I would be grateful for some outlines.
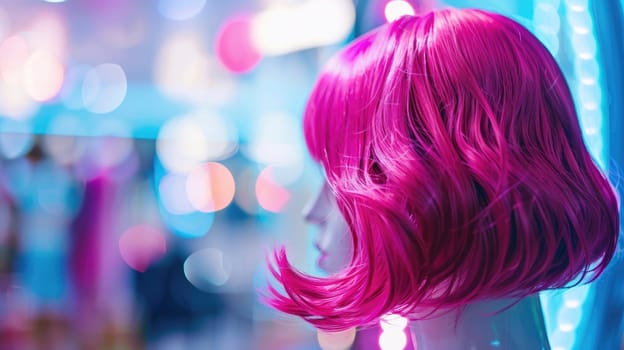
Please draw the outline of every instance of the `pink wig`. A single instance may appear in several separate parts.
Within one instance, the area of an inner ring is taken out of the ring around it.
[[[348,268],[327,278],[311,277],[292,268],[283,249],[276,252],[272,271],[285,292],[271,288],[268,302],[279,310],[301,317],[321,329],[336,330],[370,323],[389,311],[413,317],[416,310],[452,309],[482,299],[526,296],[542,290],[569,286],[597,278],[614,255],[619,227],[618,204],[615,191],[593,161],[584,144],[570,91],[557,63],[542,44],[526,29],[507,17],[482,11],[446,9],[417,17],[404,17],[365,35],[334,57],[320,76],[306,107],[304,125],[306,142],[313,157],[323,166],[339,207],[350,228],[355,250]]]

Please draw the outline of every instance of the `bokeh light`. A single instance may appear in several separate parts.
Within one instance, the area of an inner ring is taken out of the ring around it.
[[[33,51],[42,50],[47,52],[61,62],[66,61],[67,49],[67,21],[60,15],[58,11],[52,11],[45,9],[33,13],[29,21],[26,31],[24,33]]]
[[[81,135],[86,135],[87,131],[87,126],[84,120],[74,115],[63,114],[55,116],[49,123],[46,134],[43,137],[42,144],[44,152],[50,156],[57,162],[64,165],[72,164],[82,157],[86,149],[86,145],[85,138]]]
[[[288,190],[276,182],[272,174],[272,167],[269,166],[260,173],[257,179],[255,189],[257,200],[261,207],[268,211],[276,213],[282,211],[285,206],[288,202],[291,196]]]
[[[4,132],[0,133],[0,152],[4,158],[13,159],[23,156],[29,152],[34,143],[34,136],[32,133],[32,129],[29,124],[15,121],[13,121],[11,128],[11,132],[9,133]],[[3,122],[2,126],[6,125],[7,121]]]
[[[133,153],[134,147],[134,143],[129,126],[123,122],[117,119],[99,118],[93,125],[94,128],[93,137],[89,139],[90,154],[96,154],[101,155],[93,159],[93,163],[97,168],[104,169],[108,169],[113,168],[122,163]]]
[[[351,31],[355,22],[355,8],[352,0],[317,0],[313,1],[303,1],[298,4],[282,5],[278,4],[254,16],[251,25],[252,44],[262,55],[280,55],[304,49],[323,46],[337,43],[347,38]]]
[[[222,210],[230,204],[234,196],[235,190],[235,184],[233,176],[227,167],[219,163],[211,162],[202,164],[195,168],[189,175],[186,182],[186,193],[190,202],[196,210],[203,212],[212,212]]]
[[[23,120],[32,117],[40,106],[28,95],[24,85],[24,66],[31,53],[31,49],[28,42],[22,35],[16,34],[5,39],[0,45],[0,114],[10,118]]]
[[[208,141],[205,134],[196,119],[188,117],[181,117],[167,121],[161,128],[158,136],[156,148],[158,156],[164,167],[168,170],[174,172],[189,172],[196,166],[208,158]]]
[[[173,214],[187,214],[196,210],[190,202],[186,193],[187,174],[179,174],[171,173],[165,175],[162,177],[158,186],[158,190],[161,203],[167,211]]]
[[[559,49],[559,43],[561,20],[558,11],[559,4],[558,1],[546,0],[538,0],[534,3],[533,20],[534,34],[540,39],[553,55],[557,56]]]
[[[404,16],[411,16],[415,15],[415,11],[411,4],[407,1],[399,0],[392,0],[387,3],[384,9],[384,13],[385,17],[388,22],[392,22]]]
[[[260,206],[257,200],[256,193],[256,184],[259,173],[260,172],[257,166],[250,166],[237,173],[235,182],[237,183],[237,187],[235,193],[234,201],[236,205],[249,215],[257,215],[260,210]]]
[[[157,188],[159,212],[162,220],[170,231],[178,236],[185,238],[198,238],[206,235],[213,225],[215,214],[197,211],[190,202],[186,193],[186,185],[188,173],[168,173],[157,157],[154,161],[154,181]]]
[[[222,26],[218,32],[216,38],[216,45],[215,50],[217,57],[224,67],[235,73],[244,73],[254,68],[259,62],[262,56],[252,43],[252,26],[250,17],[241,15],[227,20]]]
[[[205,160],[209,160],[213,161],[226,159],[233,155],[238,150],[238,132],[235,124],[229,119],[224,118],[220,115],[207,112],[200,111],[189,116],[196,124],[202,132],[206,141]]]
[[[69,67],[66,72],[64,81],[59,96],[65,107],[69,109],[76,110],[84,108],[84,104],[82,95],[83,93],[83,88],[86,75],[93,69],[93,67],[85,64],[81,64],[75,65]]]
[[[161,128],[157,141],[157,150],[158,156],[165,168],[173,172],[189,172],[202,162],[209,160],[220,160],[231,156],[236,150],[238,146],[238,137],[236,129],[232,123],[212,114],[199,112],[191,115],[187,115],[169,120]]]
[[[598,84],[599,74],[600,76],[600,70],[597,61],[594,59],[583,59],[579,57],[575,61],[575,68],[579,79],[582,84],[592,85],[593,84]]]
[[[52,215],[57,218],[68,219],[73,215],[80,204],[80,199],[77,194],[75,189],[74,179],[66,168],[62,167],[50,160],[44,160],[38,164],[34,175],[33,186],[37,189],[32,192],[36,195],[36,200],[42,210]]]
[[[570,289],[566,290],[564,294],[563,293],[564,307],[572,309],[577,308],[581,306],[585,301],[589,293],[590,285],[586,284],[583,284]]]
[[[222,104],[229,101],[233,98],[237,87],[236,80],[223,66],[216,57],[208,54],[200,43],[201,41],[197,36],[187,33],[178,33],[165,39],[158,52],[155,60],[153,69],[154,81],[159,90],[169,97],[198,105],[203,105],[207,103]]]
[[[111,169],[123,163],[132,153],[134,149],[134,142],[132,138],[126,137],[102,136],[89,139],[89,154],[97,154],[101,156],[93,159],[93,165],[99,169]]]
[[[575,31],[572,35],[571,39],[572,45],[578,56],[582,59],[591,59],[595,57],[597,49],[595,39],[591,33],[581,32]]]
[[[408,319],[397,314],[386,314],[380,320],[380,325],[382,329],[382,332],[379,338],[379,345],[382,350],[403,350],[407,343],[407,338],[405,329],[408,323]]]
[[[549,338],[552,350],[568,350],[573,349],[574,344],[576,340],[576,336],[574,332],[564,332],[558,329],[551,334]]]
[[[0,79],[0,115],[17,120],[27,120],[34,116],[39,109],[40,105],[29,96],[21,84],[16,84],[8,83]]]
[[[30,48],[24,37],[20,35],[14,35],[7,38],[0,44],[0,73],[4,81],[10,84],[17,84],[21,83],[23,66],[27,59],[30,53]]]
[[[149,266],[163,256],[166,252],[167,248],[166,239],[164,235],[159,229],[146,225],[138,225],[129,228],[122,234],[119,240],[119,251],[123,260],[132,268],[140,272],[146,271]]]
[[[382,332],[379,338],[379,345],[382,350],[403,350],[407,344],[407,337],[404,330],[399,330],[393,329],[391,330],[386,330]]]
[[[68,135],[58,135],[51,134],[47,135],[44,135],[42,143],[44,151],[58,163],[66,165],[72,164],[82,157],[86,149],[85,139],[83,137],[79,137]]]
[[[404,330],[408,323],[408,319],[397,314],[389,314],[382,317],[380,321],[380,325],[383,330]]]
[[[225,254],[221,250],[213,248],[206,248],[193,253],[185,260],[183,268],[186,278],[198,289],[209,292],[214,290],[216,287],[220,287],[226,284],[230,277],[232,268]]]
[[[566,306],[560,308],[557,316],[558,328],[563,332],[571,332],[575,331],[581,320],[582,314],[582,309],[578,307],[571,308]]]
[[[111,63],[106,63],[97,66],[88,71],[83,82],[82,93],[83,102],[86,109],[94,113],[103,114],[109,113],[119,107],[126,97],[127,89],[127,80],[126,75],[123,69],[120,65]]]
[[[174,20],[186,20],[196,16],[196,15],[200,13],[205,6],[207,0],[159,0],[158,5],[158,9],[161,14],[165,17]]]
[[[0,7],[0,41],[6,37],[10,30],[11,24],[10,18],[7,12],[4,8]]]
[[[267,164],[295,164],[303,162],[303,150],[302,143],[299,132],[301,128],[296,119],[284,113],[277,112],[264,114],[254,120],[253,135],[248,145],[240,150],[248,157],[258,163]]]
[[[23,133],[0,133],[0,151],[2,154],[2,156],[8,159],[14,159],[25,155],[32,148],[34,139],[33,134],[26,132]]]
[[[206,235],[212,227],[214,220],[214,213],[207,213],[196,211],[183,214],[175,214],[171,213],[164,208],[161,202],[160,210],[161,218],[168,228],[175,234],[183,238],[189,238],[189,239],[202,237]]]
[[[319,345],[322,350],[348,350],[354,342],[357,332],[355,327],[348,329],[344,331],[336,332],[330,332],[319,330],[317,330],[317,338]]]
[[[37,101],[48,101],[57,95],[62,87],[64,76],[64,68],[60,61],[49,52],[42,50],[38,50],[31,55],[26,62],[24,68],[24,82],[26,90],[30,96]]]

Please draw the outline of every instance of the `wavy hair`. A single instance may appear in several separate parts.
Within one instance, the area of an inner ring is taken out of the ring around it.
[[[304,129],[306,143],[314,159],[322,165],[353,238],[354,253],[347,268],[326,278],[309,276],[291,267],[283,248],[275,252],[270,268],[284,292],[271,287],[267,302],[279,310],[296,315],[324,330],[339,330],[372,322],[388,311],[414,317],[415,310],[456,308],[478,300],[506,297],[522,297],[547,289],[566,287],[595,279],[606,267],[615,251],[619,226],[617,193],[586,150],[569,88],[556,61],[538,39],[518,23],[502,15],[476,10],[443,9],[418,17],[406,16],[360,37],[331,60],[320,75],[305,110]]]

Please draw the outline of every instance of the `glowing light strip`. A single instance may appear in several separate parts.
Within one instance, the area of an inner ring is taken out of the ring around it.
[[[380,319],[380,325],[382,329],[379,339],[379,345],[382,350],[403,350],[407,344],[407,333],[406,335],[408,320],[400,315],[392,314],[388,314]]]
[[[599,65],[596,58],[597,50],[595,33],[588,0],[566,0],[563,6],[568,30],[567,32],[573,52],[574,68],[573,80],[570,80],[572,91],[575,97],[581,127],[586,144],[590,152],[598,164],[605,169],[607,156],[605,148],[603,147],[606,129],[603,117]],[[542,300],[546,312],[553,311],[552,316],[547,324],[550,342],[553,350],[569,350],[574,347],[578,331],[578,327],[581,322],[585,305],[592,288],[588,285],[582,285],[565,291],[543,293]],[[553,15],[553,9],[558,10],[560,6],[559,0],[539,0],[535,2],[534,15],[536,35],[541,38],[555,56],[558,51],[558,43],[560,20],[559,15]],[[548,26],[549,21],[554,24]],[[552,30],[557,26],[557,31]]]

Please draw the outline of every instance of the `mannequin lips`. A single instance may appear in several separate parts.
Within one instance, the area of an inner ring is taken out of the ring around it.
[[[327,252],[321,248],[320,244],[317,242],[315,242],[314,245],[314,247],[318,250],[321,257],[325,257],[327,254]]]
[[[319,255],[316,262],[317,266],[319,266],[322,270],[324,265],[324,264],[328,256],[327,252],[323,250],[318,242],[316,242],[315,244],[314,242],[314,247],[318,250],[319,254]]]

